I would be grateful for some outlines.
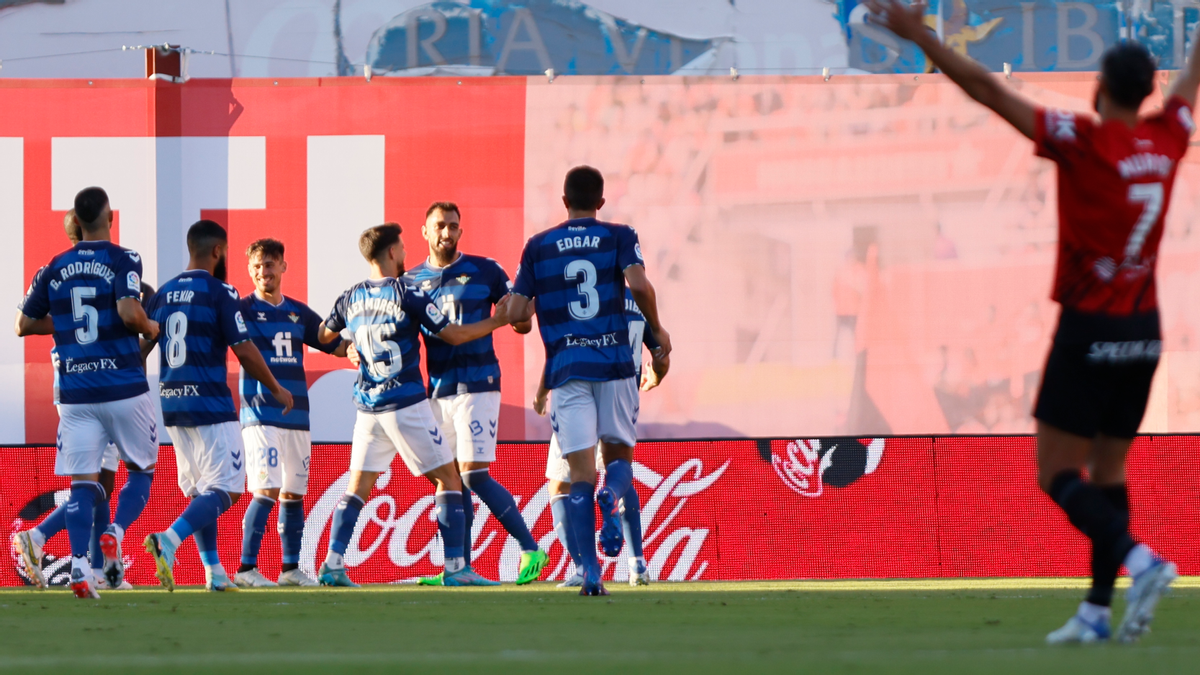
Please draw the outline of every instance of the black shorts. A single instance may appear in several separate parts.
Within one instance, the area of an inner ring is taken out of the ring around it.
[[[1064,308],[1047,361],[1034,413],[1035,418],[1067,432],[1091,439],[1099,433],[1120,438],[1134,438],[1145,413],[1152,380],[1158,362],[1162,344],[1157,312],[1118,318],[1084,314]]]

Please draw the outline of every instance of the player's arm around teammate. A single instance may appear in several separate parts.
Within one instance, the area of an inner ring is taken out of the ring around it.
[[[521,585],[537,580],[549,556],[540,550],[511,493],[490,475],[490,468],[496,457],[498,425],[501,402],[501,369],[490,334],[455,346],[424,330],[426,370],[431,409],[455,457],[463,485],[465,524],[464,557],[469,568],[474,518],[473,494],[478,496],[522,550],[515,583]],[[488,318],[496,304],[505,303],[511,287],[507,274],[496,260],[459,251],[463,231],[459,207],[451,202],[434,202],[427,210],[422,234],[428,245],[428,257],[405,275],[405,281],[427,293],[453,324],[466,324]],[[441,576],[421,579],[422,584],[437,585],[444,583]],[[477,574],[471,578],[481,583],[496,584]]]
[[[460,479],[450,451],[430,409],[419,369],[421,327],[455,345],[486,335],[508,322],[507,302],[499,303],[492,318],[462,326],[452,324],[424,292],[399,280],[404,271],[405,252],[399,224],[389,223],[366,230],[359,239],[359,248],[370,269],[370,277],[342,294],[319,332],[319,340],[328,345],[344,330],[350,330],[360,362],[358,382],[355,389],[356,417],[348,489],[334,513],[328,554],[317,576],[324,585],[353,586],[345,571],[343,556],[360,513],[378,477],[399,453],[414,476],[424,476],[436,485],[439,530],[443,538],[446,585],[455,585],[454,579],[471,574],[463,559],[464,523]]]

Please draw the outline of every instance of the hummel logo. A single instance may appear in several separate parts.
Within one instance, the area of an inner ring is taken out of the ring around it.
[[[551,412],[551,419],[552,427],[555,433],[558,433],[559,429],[559,426],[556,419],[556,413]]]
[[[497,421],[493,420],[489,422],[490,429],[489,433],[492,438],[495,438],[496,436]]]
[[[442,445],[442,439],[440,433],[440,429],[434,429],[432,430],[428,430],[428,432],[431,436],[435,444]]]
[[[636,424],[637,422],[640,411],[640,404],[635,406],[632,417],[632,422]]]

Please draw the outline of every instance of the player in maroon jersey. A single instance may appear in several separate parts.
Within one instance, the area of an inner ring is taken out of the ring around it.
[[[1131,538],[1124,459],[1144,414],[1162,343],[1155,286],[1157,252],[1178,163],[1186,152],[1194,126],[1191,115],[1200,82],[1197,41],[1187,66],[1173,84],[1161,111],[1139,118],[1139,107],[1154,89],[1155,63],[1145,47],[1129,41],[1106,50],[1093,104],[1099,116],[1038,108],[971,59],[944,47],[924,22],[925,5],[888,0],[869,0],[869,20],[918,45],[933,63],[972,98],[993,110],[1034,142],[1037,154],[1058,164],[1059,246],[1052,298],[1063,307],[1035,409],[1040,486],[1092,542],[1093,587],[1073,618],[1046,638],[1051,643],[1106,641],[1110,637],[1111,599],[1116,576],[1123,564],[1133,578],[1125,614],[1116,634],[1121,642],[1131,642],[1147,631],[1158,600],[1177,576],[1176,567]],[[1084,466],[1090,479],[1080,477]]]

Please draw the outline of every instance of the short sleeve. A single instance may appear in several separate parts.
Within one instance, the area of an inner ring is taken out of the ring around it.
[[[1095,127],[1095,121],[1089,116],[1059,109],[1039,108],[1035,110],[1035,128],[1034,139],[1036,155],[1060,163],[1073,161],[1077,156],[1088,151]]]
[[[1179,96],[1172,96],[1165,104],[1161,116],[1162,123],[1169,136],[1178,143],[1177,148],[1181,155],[1187,150],[1191,137],[1195,131],[1195,126],[1191,109],[1183,98]]]
[[[402,308],[409,316],[415,317],[422,327],[435,336],[450,323],[448,318],[440,311],[429,295],[414,287],[408,287],[403,290]]]
[[[535,253],[537,245],[532,238],[526,244],[522,254],[521,261],[516,273],[516,279],[512,288],[513,293],[531,299],[536,298],[535,269]]]
[[[508,275],[497,262],[494,266],[495,271],[491,279],[489,300],[494,304],[511,292],[513,285],[509,279]]]
[[[300,311],[301,318],[304,328],[304,343],[309,346],[326,353],[331,353],[336,350],[342,341],[340,334],[329,344],[322,344],[319,339],[319,329],[322,324],[321,318],[310,308],[306,306],[301,306]]]
[[[645,266],[637,233],[632,227],[621,227],[616,229],[617,243],[617,259],[621,270],[633,265]]]
[[[142,284],[141,279],[143,268],[140,256],[135,251],[121,249],[114,264],[116,279],[114,283],[114,293],[117,301],[128,298],[134,298],[140,301],[142,296]]]
[[[335,303],[324,323],[325,327],[332,332],[339,333],[346,328],[346,308],[348,292],[344,292]]]
[[[25,296],[18,307],[21,312],[32,319],[42,319],[49,311],[50,303],[49,299],[48,266],[44,266],[36,271]]]
[[[212,286],[216,299],[217,314],[221,333],[228,345],[233,346],[251,338],[241,310],[241,300],[235,288],[227,284],[222,283]]]

